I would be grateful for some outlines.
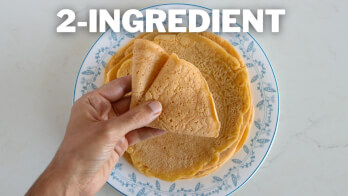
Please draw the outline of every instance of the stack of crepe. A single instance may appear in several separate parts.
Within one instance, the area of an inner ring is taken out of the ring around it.
[[[162,102],[163,110],[159,118],[148,126],[168,130],[167,134],[148,140],[144,141],[129,147],[124,156],[133,166],[146,175],[156,177],[168,181],[174,181],[180,179],[188,179],[207,175],[215,171],[234,155],[243,145],[248,135],[253,115],[247,69],[241,57],[229,42],[214,34],[206,32],[200,33],[143,33],[129,42],[121,48],[117,52],[109,61],[105,69],[104,83],[128,75],[132,75],[132,89],[131,108],[145,101],[156,100]]]

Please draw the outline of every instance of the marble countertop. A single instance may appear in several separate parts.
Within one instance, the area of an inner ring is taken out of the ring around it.
[[[280,95],[280,119],[277,136],[268,157],[254,177],[234,194],[236,195],[346,195],[348,188],[348,103],[348,84],[347,79],[348,67],[347,63],[348,43],[347,0],[330,1],[298,0],[283,2],[274,0],[248,1],[234,2],[227,0],[201,2],[196,0],[188,2],[212,8],[286,8],[287,14],[281,21],[281,33],[273,34],[269,32],[261,33],[252,33],[265,50],[272,64],[278,79]],[[86,17],[88,8],[119,8],[123,10],[133,8],[141,8],[155,4],[168,3],[167,1],[146,0],[140,1],[112,1],[108,0],[94,1],[70,1],[66,0],[56,1],[24,1],[12,0],[3,5],[0,14],[0,57],[1,61],[0,72],[0,157],[0,195],[22,195],[49,163],[62,140],[72,104],[73,90],[76,76],[82,61],[89,49],[100,34],[84,31],[67,35],[55,33],[59,21],[55,14],[62,8],[75,9],[78,17]],[[101,196],[122,195],[106,184],[97,195]]]

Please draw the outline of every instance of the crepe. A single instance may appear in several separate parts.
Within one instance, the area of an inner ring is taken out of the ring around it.
[[[131,108],[137,105],[142,102],[142,98],[144,97],[145,93],[153,82],[161,69],[166,62],[169,56],[166,51],[165,51],[158,45],[152,42],[142,39],[137,39],[134,43],[133,55],[132,72],[132,95],[130,107]]]
[[[244,130],[241,130],[241,133],[244,132],[238,143],[238,145],[235,150],[232,150],[233,146],[230,147],[221,153],[220,152],[219,161],[214,164],[208,164],[201,169],[194,177],[198,177],[209,174],[209,173],[213,172],[211,168],[215,168],[218,169],[218,165],[220,166],[235,153],[237,153],[243,145],[248,135],[250,124],[252,120],[253,111],[247,113],[251,116],[249,121],[248,122],[244,122],[248,120],[249,119],[244,119],[242,127],[245,127]],[[215,34],[208,32],[203,32],[198,34],[208,38],[213,41],[217,43],[222,47],[229,53],[234,56],[239,60],[241,68],[245,66],[243,59],[231,44],[222,38],[218,36]],[[142,37],[142,39],[152,40],[160,33],[151,33]],[[128,153],[126,151],[124,157],[130,164],[133,164],[131,159]],[[128,65],[123,65],[120,67],[129,67],[126,69],[131,69],[131,63],[126,64]],[[118,78],[124,76],[129,75],[128,73],[123,75],[118,75]],[[133,49],[133,47],[131,47],[127,50]],[[192,178],[192,176],[190,176],[186,178]],[[127,60],[131,61],[131,58]],[[169,33],[172,34],[176,34],[174,33]],[[252,111],[252,107],[250,107],[251,109]]]
[[[148,40],[153,41],[156,36],[159,35],[175,35],[179,33],[165,33],[153,32],[151,33],[143,33],[139,35],[124,46],[119,49],[115,55],[111,58],[107,64],[105,71],[105,76],[108,75],[113,75],[113,77],[108,79],[104,76],[104,83],[110,82],[111,80],[115,79],[114,73],[116,73],[122,66],[123,65],[125,61],[132,61],[132,54],[133,50],[134,42],[137,39],[144,39]],[[245,67],[245,64],[242,57],[230,43],[219,36],[213,33],[209,32],[202,32],[198,34],[209,39],[215,42],[221,46],[223,48],[231,55],[236,58],[239,62],[241,67]],[[127,67],[123,67],[131,71],[131,62],[130,62],[128,64],[127,62]],[[111,68],[114,68],[114,72],[113,74],[107,74],[109,73]],[[118,78],[125,75],[120,74],[120,75],[116,77]]]
[[[132,59],[130,58],[131,59],[126,59],[121,65],[117,72],[117,78],[120,78],[131,74],[132,70],[131,67],[132,69]]]
[[[165,180],[172,181],[182,177],[196,174],[204,165],[218,161],[220,152],[222,152],[238,139],[239,132],[241,127],[243,115],[250,108],[250,98],[248,92],[248,78],[246,70],[240,67],[238,60],[229,54],[216,43],[200,35],[188,33],[181,33],[176,35],[158,35],[154,38],[154,42],[158,44],[169,53],[176,53],[179,57],[193,64],[199,69],[206,80],[213,95],[221,124],[221,128],[219,137],[215,139],[211,138],[195,137],[170,133],[137,144],[129,148],[128,151],[136,168],[143,173],[149,176],[155,176]]]
[[[142,33],[137,36],[126,44],[120,48],[118,50],[110,59],[106,65],[105,68],[104,73],[104,84],[118,78],[117,73],[118,69],[120,68],[124,61],[127,61],[128,59],[132,59],[132,55],[133,51],[134,41],[138,39],[142,39],[151,40],[160,33],[156,32],[149,33],[145,32],[147,33]],[[115,72],[109,73],[111,70],[112,68]],[[108,75],[112,77],[107,78]],[[129,67],[131,67],[131,64],[129,64]]]
[[[123,69],[125,70],[131,68],[131,66],[129,65],[124,65],[125,62],[129,62],[128,60],[131,59],[133,54],[128,54],[117,63],[116,63],[110,68],[109,66],[109,70],[108,72],[104,72],[106,73],[104,79],[104,84],[113,80],[120,77],[117,76],[120,69],[124,64]],[[131,61],[130,61],[131,64],[133,62]]]
[[[238,145],[234,151],[233,152],[232,147],[220,153],[219,161],[216,163],[213,162],[206,165],[202,168],[200,172],[199,172],[193,177],[200,177],[208,174],[215,171],[232,156],[237,152],[238,152],[243,145],[244,144],[249,132],[250,125],[252,121],[253,114],[253,110],[252,105],[250,108],[251,112],[251,116],[249,121],[245,118],[245,114],[243,120],[243,126],[241,127],[246,127],[246,128],[242,136],[239,140]],[[215,42],[225,49],[229,54],[236,57],[240,63],[240,66],[244,68],[245,64],[243,59],[239,53],[236,50],[230,43],[219,36],[213,33],[207,32],[203,32],[199,34]],[[250,90],[250,86],[249,89],[249,96],[251,96]],[[216,169],[208,169],[211,168],[213,167]],[[250,85],[248,82],[248,87]],[[231,145],[234,146],[236,145]],[[191,177],[186,177],[189,178]]]
[[[187,176],[180,178],[182,179],[186,179],[197,178],[202,177],[214,172],[222,166],[228,160],[235,154],[237,153],[244,144],[248,135],[251,124],[253,117],[253,110],[251,107],[250,110],[245,116],[246,118],[242,125],[243,129],[239,137],[238,142],[234,144],[221,153],[220,152],[219,161],[214,164],[207,166],[203,168],[193,176]],[[129,154],[126,151],[123,157],[132,165],[133,165],[132,159],[131,159]]]
[[[178,58],[175,54],[168,56],[165,51],[153,42],[142,39],[139,39],[134,42],[132,72],[132,87],[131,108],[140,103],[146,101],[157,100],[161,102],[163,109],[161,116],[147,126],[169,131],[175,133],[208,137],[217,137],[219,132],[220,126],[213,99],[206,81],[201,74],[199,70],[195,66],[188,62]],[[119,71],[123,71],[120,67]]]
[[[180,59],[174,54],[171,54],[168,59],[159,72],[157,76],[144,96],[143,101],[157,100],[161,102],[163,110],[160,116],[150,124],[147,126],[166,130],[175,133],[207,137],[218,137],[220,126],[213,99],[206,81],[196,67],[187,61]],[[139,41],[135,41],[134,56],[137,54],[136,48]],[[144,43],[153,44],[150,41],[142,40]],[[139,66],[135,61],[133,66]],[[139,51],[140,53],[144,53],[144,51]],[[146,65],[152,65],[150,63]]]
[[[176,134],[167,134],[151,140],[143,142],[128,149],[131,154],[126,153],[125,157],[131,161],[135,160],[135,168],[149,176],[154,176],[166,180],[172,181],[186,177],[190,178],[199,176],[203,171],[208,171],[209,165],[213,165],[218,168],[222,158],[228,149],[240,141],[235,150],[240,148],[247,137],[248,129],[244,129],[244,133],[241,138],[242,127],[246,127],[242,117],[249,111],[251,99],[249,93],[250,89],[247,72],[242,58],[230,44],[216,35],[211,33],[202,33],[198,34],[192,33],[149,33],[141,37],[144,39],[152,40],[164,48],[167,53],[176,52],[179,57],[197,66],[206,80],[213,96],[221,124],[220,136],[214,141],[211,139],[186,136],[180,136]],[[236,107],[226,104],[228,101],[237,102],[240,107]],[[130,55],[133,48],[132,43],[126,50]],[[230,116],[231,122],[226,124],[226,116]],[[229,85],[235,86],[235,90],[229,91]],[[210,59],[214,59],[208,65],[205,61]],[[186,47],[191,48],[191,50],[181,50]],[[224,121],[220,117],[220,113],[224,116]],[[125,54],[120,60],[125,59]],[[197,55],[197,59],[192,57]],[[218,73],[222,73],[219,77]]]
[[[219,159],[217,163],[207,165],[198,172],[193,176],[189,176],[181,178],[182,179],[189,179],[193,177],[196,178],[202,177],[208,175],[213,172],[220,168],[223,164],[227,162],[233,155],[237,153],[244,144],[248,135],[253,116],[253,109],[251,108],[245,116],[244,115],[245,119],[243,122],[242,129],[239,136],[238,141],[224,151],[220,153]]]
[[[239,150],[243,145],[244,144],[249,132],[249,128],[252,121],[253,115],[253,108],[254,107],[250,106],[249,110],[245,113],[243,117],[243,121],[237,142],[233,144],[227,149],[224,151],[220,153],[219,160],[217,163],[212,162],[208,164],[205,165],[201,170],[201,171],[196,174],[195,177],[199,176],[203,176],[201,175],[197,175],[203,172],[206,175],[210,173],[209,171],[213,172],[212,169],[213,168],[219,167],[224,163],[234,154],[239,151]],[[249,89],[249,96],[251,96],[250,87]],[[251,100],[250,99],[250,104],[251,104]]]
[[[230,43],[221,37],[213,33],[209,32],[202,32],[198,34],[201,35],[215,42],[221,46],[223,48],[231,55],[235,57],[239,62],[241,67],[243,67],[245,66],[244,61],[242,57]]]
[[[134,39],[133,39],[126,44],[120,48],[118,50],[110,59],[108,62],[105,67],[104,73],[104,83],[111,81],[112,80],[107,79],[108,72],[112,69],[116,69],[115,76],[116,78],[117,69],[118,71],[119,66],[115,66],[120,63],[121,60],[130,53],[129,51],[131,47],[132,49],[133,43],[137,38],[141,38],[150,33],[143,33],[139,35]]]

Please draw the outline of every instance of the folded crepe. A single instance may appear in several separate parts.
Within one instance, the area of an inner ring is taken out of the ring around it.
[[[105,71],[105,76],[109,75],[113,77],[104,78],[104,83],[108,83],[111,79],[116,78],[114,69],[119,70],[128,66],[127,70],[131,69],[131,64],[126,61],[133,61],[132,57],[134,44],[137,39],[144,39],[152,41],[159,45],[169,54],[175,53],[178,57],[191,63],[197,67],[206,80],[214,99],[215,107],[219,116],[221,127],[218,138],[206,137],[201,137],[172,133],[171,132],[155,138],[141,142],[128,148],[127,152],[124,154],[124,158],[142,173],[168,181],[174,181],[180,179],[186,179],[203,176],[209,174],[217,169],[243,146],[251,123],[246,117],[249,112],[252,112],[250,90],[247,70],[242,58],[229,42],[212,33],[205,32],[200,34],[192,33],[144,33],[138,36],[120,49],[107,64]],[[125,72],[121,71],[117,73],[117,78],[130,74]]]
[[[207,137],[217,137],[220,129],[220,125],[212,96],[207,83],[197,67],[186,61],[178,58],[175,54],[168,55],[160,46],[150,41],[142,39],[139,39],[134,42],[132,72],[132,87],[131,108],[145,101],[157,100],[161,102],[163,109],[161,115],[148,126],[161,129],[174,133]]]

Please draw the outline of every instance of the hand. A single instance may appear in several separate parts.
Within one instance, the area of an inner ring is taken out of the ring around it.
[[[64,139],[54,158],[47,168],[26,195],[51,195],[54,193],[57,195],[93,195],[104,185],[116,163],[123,154],[129,145],[132,145],[142,140],[154,137],[166,133],[162,130],[144,127],[160,115],[162,108],[160,103],[156,101],[144,103],[130,110],[129,111],[130,97],[123,96],[131,90],[131,77],[128,76],[111,82],[96,90],[88,93],[82,97],[73,105],[70,118]]]

